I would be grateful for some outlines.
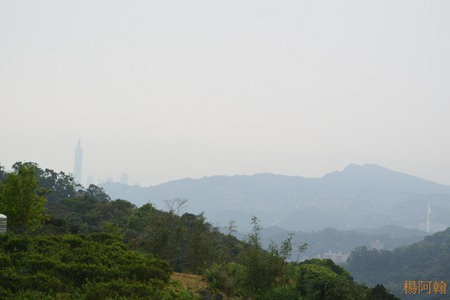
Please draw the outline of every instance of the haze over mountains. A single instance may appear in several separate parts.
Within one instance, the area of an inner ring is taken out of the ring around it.
[[[166,208],[165,200],[184,199],[188,200],[183,212],[198,213],[204,212],[210,222],[219,226],[226,226],[233,219],[240,230],[248,230],[251,216],[257,216],[264,227],[275,226],[294,231],[314,231],[329,227],[339,229],[374,228],[389,225],[394,225],[425,230],[428,202],[431,208],[429,232],[433,232],[445,229],[450,219],[450,186],[443,185],[371,164],[361,166],[353,164],[343,170],[330,173],[320,178],[307,178],[299,176],[288,176],[265,173],[253,175],[215,176],[198,179],[184,179],[172,181],[151,187],[130,186],[118,183],[105,183],[101,185],[111,197],[125,199],[139,206],[149,202],[162,209]]]

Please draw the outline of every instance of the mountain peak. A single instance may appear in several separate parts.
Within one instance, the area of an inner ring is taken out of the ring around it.
[[[343,171],[343,172],[348,171],[362,170],[373,171],[378,170],[391,171],[393,171],[386,168],[376,164],[365,164],[361,165],[353,163],[354,164],[349,164]]]
[[[353,163],[343,170],[330,173],[320,178],[306,178],[298,176],[288,176],[264,173],[252,175],[218,176],[173,181],[147,188],[136,189],[131,187],[126,191],[122,185],[114,194],[111,187],[104,187],[113,198],[131,199],[139,206],[150,201],[157,207],[165,207],[165,199],[188,199],[187,209],[192,213],[204,212],[210,218],[219,224],[227,224],[231,219],[250,230],[248,226],[251,216],[258,216],[263,224],[275,224],[287,228],[302,228],[306,230],[314,230],[326,227],[347,228],[388,225],[410,226],[408,222],[419,222],[424,213],[428,199],[447,199],[440,202],[432,200],[434,207],[440,206],[441,219],[446,220],[450,210],[450,187],[392,170],[373,164],[358,165]],[[388,212],[387,207],[393,210]]]
[[[421,178],[396,171],[374,164],[366,164],[362,165],[354,164],[349,164],[344,170],[332,172],[325,175],[321,178],[325,184],[326,187],[336,191],[347,190],[374,190],[396,192],[410,192],[422,194],[432,192],[436,192],[440,190],[444,191],[448,191],[448,186],[441,185]]]

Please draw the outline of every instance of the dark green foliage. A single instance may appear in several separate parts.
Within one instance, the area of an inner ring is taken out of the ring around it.
[[[24,235],[6,235],[0,237],[0,250],[2,254],[0,258],[0,280],[2,284],[0,290],[0,298],[25,292],[41,292],[42,294],[54,296],[61,294],[75,292],[83,292],[89,297],[96,294],[100,290],[110,291],[105,295],[118,296],[127,296],[150,298],[164,290],[168,284],[171,273],[171,269],[167,262],[135,252],[126,250],[126,246],[117,237],[103,233],[92,236],[65,235],[59,236],[40,236],[32,237]]]
[[[281,285],[269,290],[262,294],[260,298],[263,300],[276,300],[280,299],[285,300],[299,300],[303,299],[300,292],[291,286],[287,285]]]
[[[214,231],[211,225],[207,223],[203,214],[197,215],[185,213],[180,217],[181,244],[185,246],[180,249],[185,256],[185,260],[183,268],[188,270],[193,273],[201,274],[206,267],[216,260],[217,251],[213,242],[215,236],[219,234],[217,231]]]
[[[334,300],[394,300],[398,298],[388,293],[386,289],[380,285],[370,289],[364,285],[355,283],[348,272],[341,267],[336,265],[330,260],[312,259],[299,264],[295,263],[286,264],[285,272],[286,280],[285,282],[274,280],[270,287],[263,288],[263,285],[259,290],[255,290],[255,282],[248,280],[249,276],[247,266],[239,264],[233,263],[212,266],[206,273],[206,277],[210,283],[212,287],[219,289],[227,295],[239,299],[257,299],[274,300],[283,299]],[[264,266],[270,269],[269,265]]]
[[[43,170],[33,163],[17,163],[12,173],[6,173],[0,165],[0,209],[11,209],[7,212],[18,219],[12,223],[18,228],[26,228],[29,235],[9,233],[0,237],[0,298],[25,299],[193,299],[192,294],[169,281],[172,270],[205,275],[211,286],[200,296],[206,299],[220,299],[221,292],[237,299],[365,299],[370,300],[393,299],[382,285],[371,289],[355,283],[349,273],[329,260],[310,260],[300,264],[287,262],[293,251],[293,235],[277,244],[273,241],[265,251],[261,241],[261,228],[256,217],[252,219],[253,229],[243,242],[232,236],[233,224],[229,228],[231,233],[224,235],[207,222],[203,214],[180,213],[185,200],[176,199],[168,202],[168,211],[158,210],[149,203],[138,208],[126,200],[111,200],[102,188],[92,185],[85,189],[73,183],[73,177],[47,169]],[[39,200],[40,205],[30,210],[24,219],[19,217],[25,207],[17,206],[24,200]],[[42,211],[43,194],[51,199],[46,206],[46,215]],[[368,249],[360,249],[354,257],[365,257]],[[45,222],[39,233],[27,229],[38,228],[44,218]],[[307,244],[301,244],[298,248],[299,252],[306,250]],[[439,259],[448,259],[448,254],[440,254]],[[377,263],[370,259],[364,267]]]
[[[46,195],[48,203],[53,203],[59,200],[76,196],[76,191],[82,187],[77,185],[74,180],[72,176],[63,172],[56,173],[56,172],[52,170],[47,168],[43,170],[36,165],[35,167],[37,175],[39,179],[39,187],[47,190],[48,194]]]
[[[356,283],[349,274],[343,267],[335,265],[330,259],[311,259],[298,264],[291,264],[288,273],[289,285],[285,285],[279,290],[287,295],[287,299],[293,299],[344,300],[392,300],[399,299],[389,294],[383,286],[379,286],[373,289],[369,289],[364,285]],[[283,298],[265,298],[268,299],[285,299]]]
[[[382,299],[383,295],[392,296],[381,288],[374,290],[369,289],[365,286],[355,283],[349,273],[342,267],[335,264],[331,260],[314,259],[299,263],[287,263],[286,258],[291,256],[292,246],[292,234],[278,246],[274,243],[270,246],[268,252],[261,248],[260,234],[261,230],[258,220],[255,216],[252,220],[253,229],[247,237],[247,244],[241,252],[238,258],[238,263],[229,263],[215,264],[206,271],[205,275],[211,286],[220,290],[230,297],[246,299],[310,299],[325,300]],[[299,249],[304,250],[306,245],[302,244]]]
[[[58,173],[50,169],[44,169],[40,168],[38,164],[33,162],[16,162],[12,167],[15,173],[18,171],[20,167],[32,168],[34,172],[34,175],[38,183],[38,188],[46,193],[46,197],[49,204],[66,198],[75,197],[76,191],[82,189],[80,185],[75,183],[72,176],[63,172]]]
[[[93,198],[100,202],[107,202],[111,200],[111,198],[105,193],[104,189],[95,185],[91,184],[84,192],[82,192],[83,195],[90,198]]]
[[[42,197],[41,192],[38,188],[38,181],[35,175],[35,169],[33,165],[20,164],[16,164],[14,172],[8,173],[5,179],[0,184],[0,211],[8,217],[8,230],[18,230],[22,231],[27,230],[34,230],[40,228],[44,217],[43,209],[45,201],[45,197]]]
[[[134,205],[127,201],[121,200],[112,201],[102,188],[92,185],[85,189],[74,182],[73,177],[62,172],[58,173],[52,170],[40,168],[38,164],[30,162],[18,163],[13,164],[13,171],[9,173],[5,172],[3,167],[0,168],[0,211],[8,216],[9,228],[17,228],[21,230],[33,228],[38,228],[44,220],[47,233],[88,233],[99,230],[107,222],[122,229],[127,225],[128,219],[135,207]],[[43,211],[44,201],[47,215]]]
[[[261,249],[261,228],[257,218],[253,216],[252,221],[253,229],[247,237],[247,243],[238,257],[238,263],[229,263],[215,264],[206,271],[205,276],[213,287],[219,289],[229,296],[240,298],[263,299],[287,299],[348,300],[359,299],[363,300],[388,299],[396,299],[381,286],[371,289],[354,282],[349,272],[342,267],[337,265],[331,260],[314,259],[305,261],[301,263],[288,263],[285,259],[291,256],[293,247],[291,243],[293,236],[291,235],[278,246],[273,242],[268,251]],[[304,250],[307,245],[302,243],[298,250]]]
[[[371,289],[370,290],[368,294],[368,300],[397,300],[398,298],[388,292],[386,288],[382,285],[378,284],[376,286]]]
[[[353,282],[346,276],[340,275],[336,273],[319,260],[316,261],[303,263],[293,269],[293,277],[296,281],[296,287],[306,299],[328,300],[339,299],[355,299],[357,294],[353,289]]]
[[[102,231],[122,235],[131,249],[144,251],[156,257],[169,261],[176,271],[189,272],[200,274],[207,267],[216,262],[225,260],[229,261],[239,253],[240,242],[230,235],[226,236],[220,233],[208,223],[203,215],[197,215],[186,213],[180,216],[175,213],[180,210],[174,208],[167,212],[155,209],[151,204],[147,204],[138,209],[128,201],[122,200],[107,201],[101,192],[91,186],[95,193],[80,193],[78,197],[63,199],[48,205],[47,210],[51,215],[45,226],[46,233],[82,233],[86,234]]]
[[[129,221],[129,231],[125,238],[137,249],[143,249],[158,257],[171,261],[176,260],[176,250],[174,246],[177,241],[177,234],[179,230],[178,226],[175,223],[176,216],[172,213],[162,212],[157,210],[150,204],[146,204],[134,212]]]
[[[353,279],[348,271],[347,271],[341,266],[336,265],[331,259],[311,259],[305,261],[300,264],[302,265],[306,265],[311,264],[327,268],[331,270],[334,273],[344,278],[349,280],[353,280]]]
[[[181,216],[176,215],[172,210],[168,212],[163,212],[156,209],[150,204],[146,204],[140,208],[136,209],[130,218],[127,229],[125,233],[125,241],[134,249],[138,249],[143,250],[155,256],[169,261],[173,267],[177,272],[189,272],[198,274],[202,273],[204,269],[216,262],[228,259],[239,243],[235,238],[226,237],[215,229],[207,222],[202,214],[198,215],[186,213]],[[224,254],[222,247],[231,250]]]
[[[85,300],[110,299],[125,298],[140,299],[163,299],[163,294],[161,290],[151,285],[138,282],[129,281],[121,280],[116,280],[108,282],[96,282],[92,283],[90,282],[85,285],[83,290],[85,294]]]
[[[247,284],[248,272],[247,268],[243,265],[234,262],[230,262],[232,263],[216,264],[212,265],[205,273],[206,278],[213,288],[218,289],[222,291],[226,294],[233,297],[241,297],[247,293]]]
[[[403,283],[408,280],[441,281],[446,281],[450,276],[450,227],[447,230],[428,236],[422,241],[409,246],[395,249],[391,251],[386,250],[382,251],[369,250],[365,247],[360,247],[351,253],[346,266],[356,280],[364,282],[370,285],[382,284],[397,295],[402,295],[403,291]],[[439,299],[440,295],[434,295],[426,295],[427,299]],[[411,295],[409,296],[419,298],[419,295]]]
[[[247,284],[252,292],[257,293],[267,290],[273,287],[277,281],[282,283],[284,280],[285,268],[286,264],[285,259],[280,253],[275,245],[272,246],[270,253],[262,249],[261,240],[261,228],[257,218],[253,216],[252,221],[253,228],[251,232],[247,237],[246,241],[249,245],[244,248],[239,257],[241,262],[248,269]],[[290,248],[289,251],[285,255],[290,256]],[[285,247],[289,248],[286,244]]]
[[[0,182],[1,182],[5,179],[7,174],[3,165],[0,164]]]
[[[88,233],[100,231],[104,226],[115,227],[119,230],[123,230],[127,226],[129,217],[131,216],[136,206],[125,200],[101,201],[92,196],[83,195],[75,198],[69,198],[56,202],[47,205],[47,210],[51,216],[46,223],[46,229],[51,233]]]

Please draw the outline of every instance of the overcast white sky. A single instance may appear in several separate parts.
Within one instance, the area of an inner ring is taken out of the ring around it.
[[[95,181],[108,177],[118,180],[121,173],[128,173],[130,182],[149,185],[186,177],[195,178],[214,175],[254,174],[263,172],[318,177],[335,170],[341,170],[351,163],[373,163],[441,183],[450,184],[450,1],[385,0],[369,1],[299,1],[230,0],[224,1],[74,0],[34,1],[1,0],[0,6],[0,163],[9,169],[15,161],[32,161],[57,171],[73,172],[74,149],[80,136],[84,152],[83,178],[91,174]]]

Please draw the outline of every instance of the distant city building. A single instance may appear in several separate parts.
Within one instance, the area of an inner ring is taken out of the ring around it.
[[[81,183],[82,177],[82,166],[83,150],[81,146],[81,141],[82,140],[78,139],[78,144],[76,148],[75,149],[74,171],[73,176],[74,174],[74,179],[76,183]]]
[[[338,253],[334,253],[330,251],[327,251],[329,252],[323,254],[323,258],[327,259],[331,259],[333,262],[338,263],[345,263],[347,260],[350,254],[351,253],[344,253],[340,252]]]
[[[93,184],[94,184],[94,181],[91,175],[89,175],[86,182],[87,183],[87,187],[88,187]]]
[[[127,185],[128,185],[128,174],[122,174],[120,178],[120,183]]]
[[[378,251],[382,250],[384,246],[383,245],[379,240],[376,240],[376,241],[372,243],[372,249],[374,249]]]

